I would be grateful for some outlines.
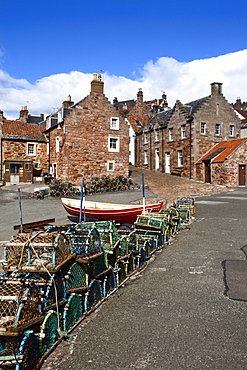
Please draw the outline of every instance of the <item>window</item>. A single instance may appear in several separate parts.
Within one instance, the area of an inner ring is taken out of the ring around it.
[[[181,128],[181,138],[184,139],[186,138],[186,125],[182,125]]]
[[[158,142],[159,140],[159,130],[156,130],[155,133],[155,141]]]
[[[201,123],[200,132],[203,136],[204,135],[206,134],[206,123],[203,122]]]
[[[178,165],[179,167],[183,166],[183,154],[182,150],[178,150]]]
[[[111,117],[110,120],[110,128],[113,130],[119,130],[119,118],[117,117]]]
[[[108,161],[107,164],[107,171],[114,171],[115,169],[115,161]]]
[[[11,162],[10,167],[10,173],[13,174],[19,174],[20,170],[20,164],[12,164]]]
[[[60,142],[59,137],[58,135],[56,138],[55,147],[56,145],[56,153],[59,153],[59,140]]]
[[[173,141],[173,128],[169,128],[169,141]]]
[[[144,150],[144,164],[148,164],[148,154],[147,150]]]
[[[234,135],[234,125],[230,125],[229,132],[229,136],[233,137]]]
[[[148,133],[144,133],[144,144],[147,144],[148,142]]]
[[[108,150],[111,152],[119,152],[119,138],[115,137],[109,137],[108,140]]]
[[[36,148],[34,143],[27,143],[27,155],[34,156],[36,153]]]
[[[219,136],[221,132],[220,131],[220,124],[215,124],[215,135]]]

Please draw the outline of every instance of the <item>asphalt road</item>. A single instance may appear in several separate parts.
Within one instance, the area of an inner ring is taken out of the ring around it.
[[[44,364],[42,369],[47,370],[119,370],[143,369],[174,370],[188,369],[193,370],[203,369],[218,370],[247,370],[247,354],[246,350],[247,328],[246,324],[247,310],[247,263],[245,254],[247,241],[246,227],[247,223],[247,188],[239,188],[238,191],[197,198],[195,218],[188,228],[179,232],[171,245],[159,252],[143,272],[133,278],[93,314],[88,317],[71,335],[69,340],[62,342]]]

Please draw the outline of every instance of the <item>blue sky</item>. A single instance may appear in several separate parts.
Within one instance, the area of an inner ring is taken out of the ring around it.
[[[26,100],[31,103],[31,109],[36,110],[43,108],[40,104],[35,106],[29,95],[21,97],[17,90],[38,90],[37,81],[47,82],[49,77],[57,75],[61,77],[60,81],[74,71],[87,75],[103,70],[107,78],[112,77],[108,87],[109,94],[125,99],[136,97],[123,95],[132,91],[119,85],[119,77],[123,77],[133,82],[133,91],[138,87],[136,82],[143,82],[150,68],[161,68],[159,64],[166,57],[164,68],[168,69],[172,61],[173,65],[177,62],[183,67],[193,61],[213,60],[218,57],[246,50],[247,30],[247,0],[240,0],[235,3],[231,0],[191,0],[185,1],[175,0],[171,1],[161,0],[152,1],[136,0],[115,1],[109,0],[99,1],[69,0],[41,0],[37,1],[23,0],[1,0],[0,43],[0,69],[5,77],[0,78],[0,96],[4,97],[0,102],[0,109],[13,113],[16,109],[5,102],[7,98],[18,99],[23,101],[14,101],[16,105],[25,105]],[[110,92],[109,88],[113,89],[114,76],[118,77],[117,84],[120,94]],[[153,93],[167,88],[165,79],[164,86],[159,86]],[[63,79],[64,94],[72,93],[67,88]],[[47,107],[60,102],[45,101]],[[152,89],[149,89],[147,99],[151,98]],[[240,64],[246,63],[245,54],[244,59]],[[172,88],[169,80],[168,89]],[[176,72],[172,68],[171,75]],[[150,78],[149,85],[153,83]]]

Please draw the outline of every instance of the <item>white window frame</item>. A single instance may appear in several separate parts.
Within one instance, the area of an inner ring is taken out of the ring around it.
[[[148,142],[148,134],[146,131],[144,134],[144,144],[147,144]]]
[[[178,150],[178,167],[182,167],[183,165],[183,151],[182,150]]]
[[[35,156],[36,154],[36,143],[31,142],[27,142],[27,155],[30,156]],[[34,150],[30,151],[30,147],[34,148],[32,149]]]
[[[110,120],[110,129],[115,130],[119,130],[119,117],[111,117]]]
[[[201,122],[200,129],[200,133],[201,135],[205,135],[206,133],[206,123],[205,122]]]
[[[215,136],[220,136],[221,134],[221,125],[219,124],[215,124]]]
[[[169,137],[168,139],[170,142],[174,141],[173,134],[173,128],[169,128]]]
[[[55,141],[55,149],[56,153],[59,153],[60,149],[60,137],[58,136],[56,136]]]
[[[186,137],[186,125],[184,124],[185,125],[181,125],[181,139],[185,139]]]
[[[148,164],[148,151],[146,150],[144,150],[144,164]]]
[[[155,141],[158,142],[159,142],[160,133],[159,130],[155,130]]]
[[[117,137],[109,136],[108,139],[108,151],[111,152],[119,152],[120,145],[120,141],[119,137]],[[115,143],[113,146],[113,139]]]
[[[114,172],[115,170],[115,161],[114,160],[111,160],[107,161],[107,171],[110,172]]]
[[[235,126],[234,125],[230,125],[229,128],[229,135],[230,137],[234,137],[235,133]]]

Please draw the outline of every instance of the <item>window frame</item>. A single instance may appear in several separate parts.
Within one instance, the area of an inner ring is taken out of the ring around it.
[[[119,130],[119,117],[110,117],[110,129],[113,130]],[[113,126],[113,120],[115,124]]]
[[[182,125],[181,126],[181,139],[186,139],[187,135],[186,137],[186,125],[184,124]]]
[[[200,134],[202,135],[206,135],[206,123],[205,122],[201,122],[200,127]]]
[[[159,130],[155,130],[155,142],[159,142],[160,138],[160,131]]]
[[[216,123],[215,126],[215,136],[220,136],[221,134],[221,125],[218,123]]]
[[[120,138],[118,137],[109,136],[108,139],[108,151],[111,152],[119,152],[120,150]],[[112,144],[112,140],[114,140],[116,144],[116,147],[113,147]]]
[[[234,137],[235,135],[235,125],[230,125],[229,128],[229,135],[230,137]]]
[[[173,127],[171,127],[170,129],[169,127],[168,134],[169,135],[168,140],[169,142],[173,142],[174,140],[174,134]]]
[[[148,144],[148,134],[146,131],[144,134],[144,144]]]
[[[27,151],[26,149],[27,156],[36,156],[36,143],[31,142],[27,142]],[[29,150],[32,146],[33,149],[30,153],[30,150]]]
[[[115,161],[113,160],[108,160],[107,163],[107,171],[110,172],[114,172],[115,170]],[[112,164],[112,170],[110,167]]]

